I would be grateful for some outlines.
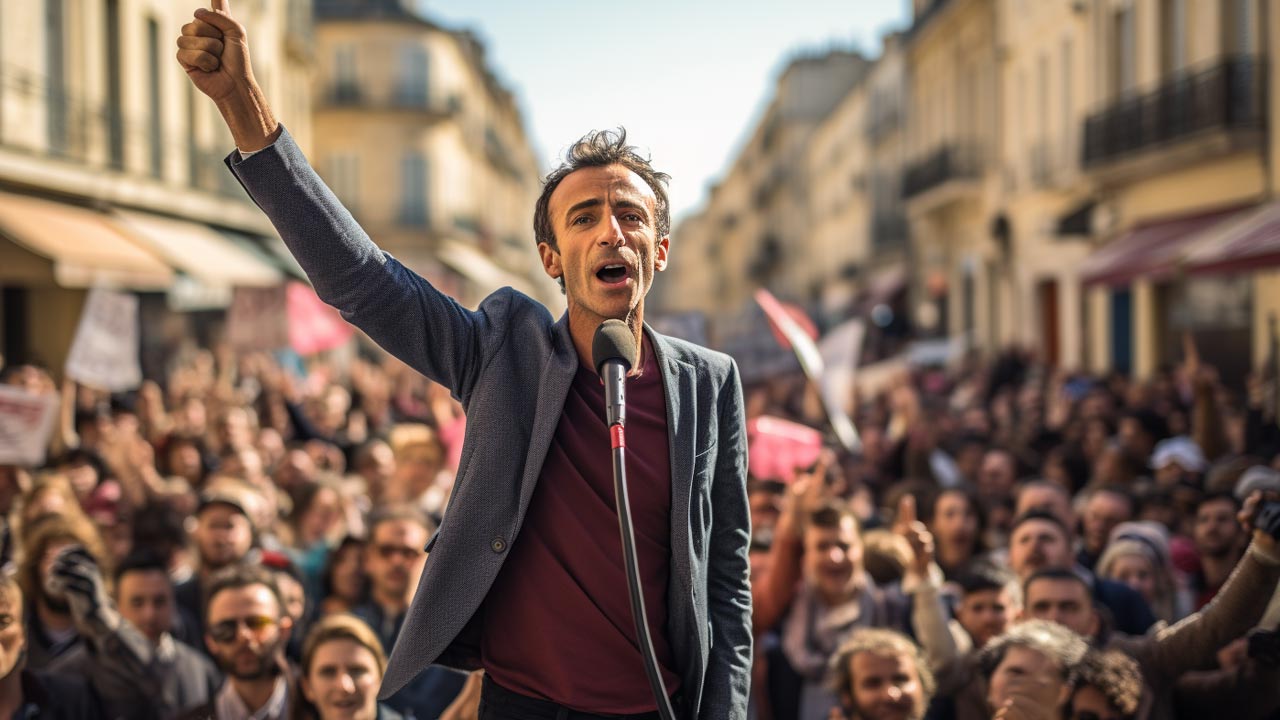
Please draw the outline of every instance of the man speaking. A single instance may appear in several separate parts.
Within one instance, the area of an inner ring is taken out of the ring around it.
[[[606,319],[623,319],[637,342],[628,384],[628,475],[644,602],[662,681],[681,718],[745,718],[751,653],[744,414],[738,371],[729,357],[661,335],[643,325],[644,296],[668,262],[670,219],[666,180],[616,132],[591,133],[568,149],[564,163],[549,175],[535,209],[534,224],[542,269],[565,288],[568,312],[556,322],[542,305],[509,288],[500,289],[470,312],[377,247],[319,178],[271,111],[252,74],[245,29],[234,20],[227,2],[214,2],[212,11],[199,8],[178,39],[177,59],[197,88],[215,102],[236,140],[227,165],[274,224],[322,298],[391,353],[452,391],[466,408],[468,423],[457,480],[445,519],[426,549],[431,551],[383,680],[382,697],[395,692],[431,663],[486,671],[481,718],[655,717],[656,700],[647,680],[629,603],[612,481],[603,387],[591,363],[593,336]]]

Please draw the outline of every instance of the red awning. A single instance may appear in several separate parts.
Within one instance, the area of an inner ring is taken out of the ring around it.
[[[1208,232],[1226,223],[1238,220],[1253,210],[1237,208],[1228,209],[1139,225],[1118,238],[1094,251],[1081,265],[1081,279],[1086,284],[1126,285],[1140,277],[1161,277],[1173,273],[1180,265],[1187,251]]]
[[[1199,273],[1221,272],[1226,273],[1246,271],[1259,267],[1280,265],[1280,202],[1274,202],[1249,212],[1244,218],[1230,223],[1220,231],[1216,230],[1190,249],[1185,259],[1185,263],[1189,271]]]

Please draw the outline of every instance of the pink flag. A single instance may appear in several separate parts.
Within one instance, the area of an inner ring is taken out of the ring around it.
[[[810,467],[817,459],[822,448],[822,433],[807,426],[772,416],[761,416],[747,422],[749,454],[749,471],[752,477],[765,480],[793,481],[796,470]]]
[[[319,298],[311,287],[301,282],[290,282],[287,289],[287,309],[289,342],[294,351],[304,356],[336,348],[347,342],[354,333],[352,326],[342,319],[337,310],[326,304]]]

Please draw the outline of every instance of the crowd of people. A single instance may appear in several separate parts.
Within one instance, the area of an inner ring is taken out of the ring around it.
[[[1269,718],[1280,709],[1280,645],[1277,641],[1280,515],[1264,511],[1280,497],[1280,435],[1273,386],[1256,376],[1237,394],[1198,361],[1190,344],[1187,361],[1146,381],[1055,372],[1018,352],[952,369],[905,371],[884,390],[854,400],[861,452],[825,448],[813,465],[750,479],[753,628],[756,638],[750,713],[760,720],[855,718]],[[447,507],[466,421],[460,405],[442,388],[383,355],[365,354],[341,367],[317,359],[298,375],[264,353],[176,351],[168,376],[116,396],[67,382],[59,389],[46,369],[8,364],[0,378],[32,393],[61,393],[64,412],[44,467],[0,467],[0,718],[476,718],[481,678],[434,666],[380,705],[377,689],[426,560],[426,548]],[[777,416],[823,428],[818,404],[801,379],[783,378],[746,388],[748,417]]]

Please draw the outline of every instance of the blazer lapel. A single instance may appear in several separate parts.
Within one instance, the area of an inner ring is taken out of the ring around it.
[[[540,386],[531,436],[522,479],[518,515],[521,525],[526,512],[548,451],[563,412],[564,404],[578,366],[578,361],[568,329],[568,316],[567,311],[552,329],[552,352],[548,358]]]
[[[687,592],[692,592],[693,578],[691,563],[692,549],[690,510],[695,458],[696,404],[692,400],[697,397],[696,374],[693,367],[677,359],[663,337],[646,326],[661,370],[666,403],[671,471],[671,550],[674,567]]]

